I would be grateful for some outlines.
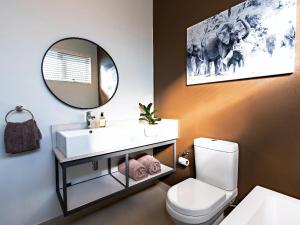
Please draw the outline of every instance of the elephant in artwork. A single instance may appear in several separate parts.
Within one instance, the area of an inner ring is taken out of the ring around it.
[[[215,69],[215,75],[220,75],[222,71],[227,70],[227,65],[222,61],[232,50],[235,43],[247,38],[250,32],[250,27],[243,20],[238,18],[235,23],[230,23],[224,24],[218,32],[214,34],[209,37],[205,37],[202,42],[203,55],[203,59],[205,63],[206,67],[205,75],[210,76],[211,70],[211,65],[213,62]]]
[[[244,65],[244,58],[243,54],[239,51],[234,50],[232,56],[229,60],[227,64],[227,68],[231,68],[229,67],[233,66],[233,70],[234,74],[236,72],[236,68],[239,67],[245,66]]]
[[[194,44],[190,46],[189,46],[187,50],[187,69],[188,67],[189,74],[196,75],[194,76],[200,75],[200,71],[201,65],[203,62],[203,53],[202,48]]]

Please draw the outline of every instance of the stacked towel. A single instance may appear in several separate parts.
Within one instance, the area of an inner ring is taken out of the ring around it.
[[[8,122],[4,133],[4,140],[6,151],[6,153],[10,153],[12,154],[24,152],[39,149],[40,147],[40,140],[42,137],[41,133],[35,121],[35,120],[32,119],[21,123],[16,123]]]
[[[143,165],[136,160],[134,159],[130,159],[129,162],[129,177],[136,181],[138,181],[144,179],[148,176],[146,169]],[[126,171],[126,166],[124,161],[123,163],[119,164],[118,167],[119,172],[125,175]]]
[[[146,168],[148,174],[153,175],[161,172],[161,166],[159,161],[152,156],[151,156],[147,154],[143,156],[142,156],[136,160],[140,163]]]

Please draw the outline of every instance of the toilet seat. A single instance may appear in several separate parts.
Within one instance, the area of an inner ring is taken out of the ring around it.
[[[182,214],[179,213],[169,206],[169,205],[167,201],[166,206],[167,211],[175,221],[183,222],[185,224],[203,224],[207,225],[208,224],[208,220],[209,221],[215,220],[213,219],[217,217],[223,212],[220,210],[219,210],[203,216],[189,216]]]
[[[168,206],[178,213],[187,216],[191,216],[195,217],[204,216],[210,214],[218,208],[225,202],[226,198],[226,192],[221,189],[208,184],[196,179],[190,178],[186,180],[177,184],[170,188],[167,194],[167,202]]]
[[[213,221],[219,217],[228,206],[233,202],[237,195],[238,191],[237,189],[230,191],[226,191],[208,184],[196,179],[190,178],[177,184],[170,188],[167,194],[166,208],[171,217],[176,220],[184,223],[185,224],[209,224],[209,221]],[[179,192],[179,190],[183,190],[186,195],[190,197],[189,200],[193,199],[196,201],[189,202],[187,201],[185,202],[181,200],[184,195]],[[203,195],[198,194],[200,189],[202,194]],[[207,199],[204,204],[203,199]],[[194,203],[195,205],[191,204]],[[201,214],[203,215],[196,215]]]

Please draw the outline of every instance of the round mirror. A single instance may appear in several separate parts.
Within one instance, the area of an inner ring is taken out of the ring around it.
[[[64,103],[72,107],[83,109],[87,109],[96,108],[105,104],[114,96],[118,86],[118,73],[116,65],[108,53],[98,45],[91,41],[80,38],[67,38],[58,41],[51,46],[50,47],[45,54],[42,63],[42,74],[47,87],[54,96]]]

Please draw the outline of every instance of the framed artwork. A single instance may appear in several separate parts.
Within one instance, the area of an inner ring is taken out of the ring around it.
[[[294,72],[295,57],[296,14],[296,0],[248,0],[201,22],[192,26],[187,29],[187,85],[191,85],[224,81],[257,77],[289,74]]]

